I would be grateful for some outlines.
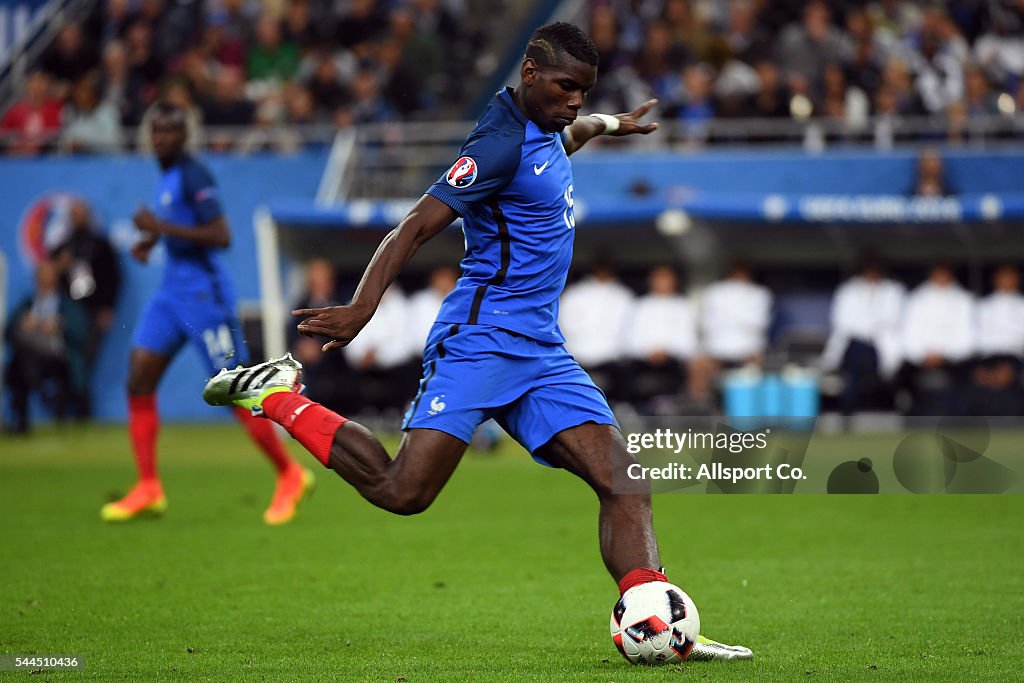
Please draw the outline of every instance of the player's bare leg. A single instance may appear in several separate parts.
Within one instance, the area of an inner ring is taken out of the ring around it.
[[[575,474],[588,483],[597,496],[600,504],[599,523],[600,550],[605,564],[615,581],[620,582],[628,573],[639,568],[659,569],[660,565],[652,518],[650,494],[616,493],[613,489],[613,476],[618,467],[624,470],[634,460],[626,450],[626,445],[618,429],[613,426],[586,423],[559,433],[547,444],[538,451],[539,455],[552,464]]]
[[[282,426],[326,467],[332,469],[370,502],[381,508],[400,515],[412,515],[423,511],[431,504],[450,477],[468,447],[466,443],[446,433],[429,429],[413,429],[407,432],[393,460],[372,432],[297,393],[301,366],[289,356],[247,368],[225,371],[207,383],[203,398],[212,405],[236,405],[268,418]]]
[[[126,496],[119,500],[105,505],[101,510],[101,518],[107,521],[126,521],[142,515],[161,515],[166,509],[167,503],[156,469],[156,444],[159,427],[155,391],[172,358],[141,348],[134,348],[131,353],[129,365],[128,394],[129,431],[139,479],[137,483]]]
[[[394,458],[390,458],[382,445],[372,433],[362,425],[349,421],[342,425],[336,433],[329,457],[328,466],[355,488],[364,498],[378,507],[400,515],[410,515],[422,512],[431,504],[452,475],[467,447],[466,443],[444,432],[427,429],[411,429],[404,436]]]
[[[600,501],[599,530],[601,552],[606,566],[623,593],[633,586],[655,580],[668,581],[661,571],[652,519],[650,495],[613,491],[613,477],[617,470],[623,472],[634,459],[627,453],[625,443],[618,429],[612,426],[586,423],[559,433],[537,453],[552,464],[564,468],[580,477],[590,485]],[[754,655],[747,647],[726,645],[699,635],[698,642],[691,650],[687,658],[692,661],[751,659]]]

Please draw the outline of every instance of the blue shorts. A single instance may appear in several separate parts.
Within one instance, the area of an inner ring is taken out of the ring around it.
[[[161,289],[147,304],[136,327],[133,338],[133,345],[167,357],[173,357],[186,341],[190,341],[207,363],[208,372],[211,376],[223,368],[230,368],[246,363],[248,354],[240,324],[231,305],[225,305],[207,292],[191,292],[186,295]]]
[[[417,394],[405,418],[403,429],[425,428],[443,431],[469,444],[479,423],[493,418],[516,440],[532,454],[561,431],[588,422],[618,426],[604,394],[561,344],[541,342],[512,332],[485,325],[458,325],[438,323],[432,327],[424,353],[424,374]]]

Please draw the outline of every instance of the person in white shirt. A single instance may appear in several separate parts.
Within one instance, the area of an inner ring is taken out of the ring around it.
[[[768,289],[754,282],[750,268],[743,262],[735,261],[730,268],[727,277],[708,286],[701,297],[699,308],[700,354],[691,364],[690,394],[697,403],[707,403],[710,397],[712,385],[721,371],[747,365],[760,366],[767,347],[767,338],[772,312],[772,295]]]
[[[901,344],[905,362],[901,371],[902,384],[910,390],[913,398],[911,415],[960,415],[965,410],[960,392],[967,362],[975,348],[974,331],[975,304],[973,297],[956,281],[951,265],[939,264],[932,268],[928,279],[908,295],[901,334]]]
[[[993,292],[980,301],[977,307],[976,330],[975,334],[978,363],[973,373],[970,413],[980,415],[1024,415],[1024,392],[1021,385],[1021,373],[1024,360],[1024,297],[1020,290],[1020,276],[1016,267],[1007,264],[999,267],[993,274]]]
[[[901,319],[906,294],[903,285],[885,277],[883,265],[877,257],[870,255],[864,258],[859,273],[839,286],[833,299],[831,317],[831,331],[822,356],[823,370],[838,371],[843,380],[843,389],[840,398],[840,412],[844,415],[852,415],[898,371],[901,360]]]
[[[561,298],[559,310],[559,326],[566,339],[566,347],[576,360],[588,373],[597,385],[603,388],[610,400],[617,401],[627,398],[627,392],[623,382],[624,348],[626,325],[635,300],[633,292],[619,281],[610,263],[598,258],[590,276],[566,288]]]
[[[344,349],[346,359],[355,372],[362,405],[382,411],[399,411],[414,395],[419,374],[419,364],[415,361],[420,349],[415,350],[408,331],[408,300],[397,285],[392,285],[385,293],[372,320],[363,329]]]
[[[415,293],[409,298],[408,315],[408,332],[415,354],[421,357],[428,337],[444,299],[454,288],[458,277],[456,270],[448,266],[441,266],[433,270],[430,274],[427,287]]]
[[[679,395],[686,377],[686,363],[695,355],[697,347],[696,317],[689,300],[678,293],[678,274],[670,266],[658,266],[651,270],[648,277],[649,293],[637,300],[626,334],[626,352],[631,360],[630,385],[631,400],[643,414],[661,414],[675,405],[674,398]]]

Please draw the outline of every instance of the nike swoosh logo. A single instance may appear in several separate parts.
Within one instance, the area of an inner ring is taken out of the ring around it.
[[[551,160],[547,160],[543,165],[539,167],[534,164],[534,171],[535,175],[539,176],[546,168]]]

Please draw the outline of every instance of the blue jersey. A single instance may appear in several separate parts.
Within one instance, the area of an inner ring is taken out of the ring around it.
[[[498,93],[462,147],[457,162],[427,191],[462,216],[467,251],[461,264],[462,274],[454,290],[446,297],[436,321],[454,324],[483,324],[509,330],[543,342],[565,343],[558,325],[558,299],[564,288],[571,260],[574,228],[572,174],[561,133],[546,133],[522,114],[512,99],[510,87]]]
[[[233,286],[218,250],[165,235],[167,262],[161,286],[148,303],[136,326],[133,345],[170,358],[188,341],[201,353],[210,376],[222,368],[246,362],[247,352],[235,310],[235,295]],[[162,221],[181,227],[195,226],[210,222],[223,214],[214,181],[208,169],[187,155],[163,172],[157,192],[155,212]]]
[[[204,224],[223,215],[214,179],[208,170],[191,156],[183,155],[177,163],[163,171],[157,191],[154,213],[165,222],[178,226],[194,226]],[[215,299],[233,308],[234,300],[233,287],[217,248],[206,247],[166,235],[164,241],[168,257],[162,284],[162,289],[185,293],[207,292]]]

